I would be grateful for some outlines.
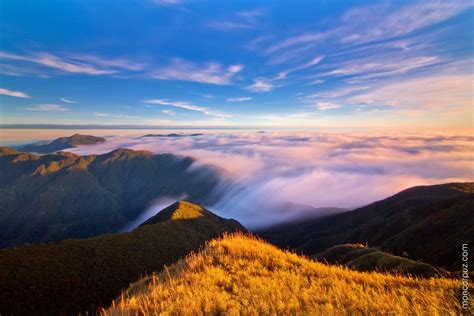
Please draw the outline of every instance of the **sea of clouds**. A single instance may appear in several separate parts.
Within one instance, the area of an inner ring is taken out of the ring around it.
[[[387,197],[411,186],[474,180],[473,156],[474,150],[474,137],[469,135],[448,135],[421,133],[394,134],[295,132],[264,132],[230,131],[226,132],[208,132],[198,135],[184,134],[180,137],[164,137],[110,136],[105,143],[91,146],[82,146],[68,150],[80,154],[94,154],[105,153],[117,148],[124,147],[139,150],[147,150],[157,153],[170,153],[195,157],[197,164],[210,164],[219,166],[226,170],[225,174],[240,183],[239,189],[228,193],[220,202],[211,209],[221,215],[235,218],[251,228],[265,226],[290,218],[296,215],[273,211],[274,202],[290,202],[318,207],[356,208]]]

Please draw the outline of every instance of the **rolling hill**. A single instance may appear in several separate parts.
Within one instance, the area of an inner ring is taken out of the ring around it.
[[[140,214],[157,198],[186,196],[188,200],[206,205],[213,205],[230,181],[222,176],[222,170],[209,165],[195,166],[193,158],[164,154],[154,154],[150,152],[119,149],[100,155],[79,156],[71,153],[61,152],[41,156],[17,151],[7,147],[0,147],[0,232],[0,248],[28,243],[54,241],[70,238],[84,238],[117,231]]]
[[[460,281],[442,278],[421,279],[371,272],[372,273],[352,271],[339,266],[331,266],[309,260],[296,254],[281,250],[258,239],[240,234],[232,234],[208,243],[205,249],[198,253],[193,254],[169,267],[162,273],[144,278],[134,284],[108,308],[102,311],[102,315],[283,315],[438,315],[457,314],[461,312],[459,301]]]
[[[332,264],[341,264],[358,271],[372,271],[387,272],[395,274],[403,274],[421,277],[449,276],[449,274],[444,270],[425,263],[415,261],[410,259],[397,256],[360,244],[345,244],[332,247],[312,257],[321,262]]]
[[[349,243],[362,243],[399,256],[405,256],[413,260],[420,260],[435,266],[443,267],[452,270],[460,270],[460,245],[467,242],[471,248],[474,243],[474,183],[451,183],[439,185],[413,187],[386,199],[352,211],[303,222],[284,224],[258,232],[263,238],[283,248],[287,247],[308,255],[315,255],[332,246]]]
[[[19,149],[22,151],[42,154],[47,153],[52,153],[81,145],[92,145],[104,142],[107,140],[105,138],[88,135],[75,134],[68,137],[61,137],[49,142],[42,142],[23,146]]]
[[[30,245],[0,250],[0,315],[30,315],[34,314],[49,315],[70,315],[87,312],[94,313],[97,307],[107,305],[125,289],[130,283],[147,274],[162,270],[164,265],[168,265],[192,251],[197,249],[207,241],[226,232],[244,231],[245,229],[236,221],[221,218],[199,206],[183,201],[169,206],[131,233],[98,236],[94,238],[77,240],[69,240],[48,244]]]

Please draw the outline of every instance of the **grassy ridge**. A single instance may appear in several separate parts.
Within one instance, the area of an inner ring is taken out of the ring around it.
[[[185,202],[179,202],[167,208],[167,212],[181,214],[177,217],[158,221],[152,224],[142,226],[130,233],[98,236],[94,238],[78,240],[70,240],[49,244],[41,244],[0,250],[0,315],[29,315],[33,314],[52,315],[71,315],[86,311],[93,312],[97,307],[109,304],[125,288],[132,282],[145,275],[157,271],[161,271],[164,265],[168,265],[203,245],[206,241],[216,237],[223,233],[244,229],[238,222],[221,218],[195,205]],[[185,215],[189,212],[190,216]]]
[[[102,311],[103,315],[143,315],[154,314],[193,315],[201,314],[212,315],[266,314],[341,315],[365,314],[442,315],[453,315],[460,312],[459,297],[460,282],[451,279],[437,278],[420,280],[420,279],[376,273],[356,272],[342,267],[325,265],[279,249],[258,239],[241,234],[234,234],[208,243],[204,250],[176,263],[160,274],[143,279],[130,287],[111,307]]]

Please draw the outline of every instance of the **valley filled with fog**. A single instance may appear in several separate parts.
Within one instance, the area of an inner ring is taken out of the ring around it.
[[[192,157],[196,160],[195,165],[211,164],[222,168],[222,176],[233,180],[234,186],[228,189],[220,201],[210,207],[220,215],[237,219],[250,228],[265,226],[296,217],[313,216],[318,214],[301,214],[319,212],[318,208],[334,207],[352,209],[385,198],[411,186],[473,180],[472,165],[473,137],[468,135],[416,133],[397,134],[367,133],[276,132],[234,131],[222,132],[212,131],[200,133],[179,132],[175,134],[158,133],[147,136],[141,135],[125,136],[108,136],[106,142],[98,145],[80,146],[66,150],[80,155],[105,153],[123,147],[138,150],[146,150],[156,153],[170,153]],[[151,216],[162,207],[163,201],[159,200],[156,204],[152,203],[140,220]],[[168,197],[167,203],[182,197]],[[287,201],[296,204],[285,208]]]

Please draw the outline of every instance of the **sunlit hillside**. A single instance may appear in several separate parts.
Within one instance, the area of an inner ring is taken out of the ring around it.
[[[456,314],[460,312],[458,293],[460,285],[458,281],[444,278],[420,279],[377,273],[366,273],[351,271],[343,267],[326,265],[279,249],[255,238],[239,233],[225,236],[221,239],[210,241],[201,253],[193,254],[171,266],[162,273],[141,280],[132,286],[110,307],[102,311],[104,315],[125,315],[165,313],[180,315],[201,314],[223,314],[227,315],[248,314],[308,314],[319,315],[370,314],[437,315]]]

